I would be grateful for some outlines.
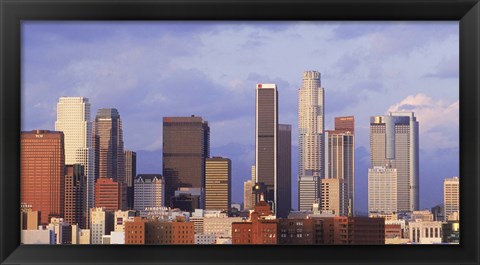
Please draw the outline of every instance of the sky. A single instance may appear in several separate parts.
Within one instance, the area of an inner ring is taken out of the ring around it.
[[[329,22],[325,21],[251,22],[242,21],[219,22],[198,21],[188,22],[68,22],[58,21],[54,22],[22,22],[22,130],[45,129],[53,130],[56,117],[56,104],[60,96],[82,96],[90,99],[93,119],[98,108],[117,108],[122,118],[125,148],[138,152],[137,173],[161,173],[162,116],[201,116],[209,122],[211,130],[211,155],[227,155],[233,162],[233,202],[243,202],[243,181],[250,179],[250,166],[254,164],[255,83],[276,83],[279,96],[279,123],[292,124],[292,203],[295,209],[297,202],[298,122],[298,93],[303,72],[309,70],[319,71],[325,92],[325,127],[332,130],[334,117],[355,115],[355,193],[356,211],[367,212],[367,178],[369,163],[369,116],[386,114],[390,111],[413,111],[419,122],[420,134],[420,208],[430,208],[443,201],[443,178],[459,175],[459,22]]]

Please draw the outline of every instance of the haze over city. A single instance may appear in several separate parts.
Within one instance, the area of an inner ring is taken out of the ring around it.
[[[458,176],[459,150],[459,78],[458,22],[452,22],[221,22],[25,22],[22,27],[22,130],[54,129],[57,101],[60,96],[81,96],[89,98],[92,108],[92,120],[98,108],[117,108],[122,119],[125,148],[137,152],[137,173],[162,173],[162,117],[167,116],[201,116],[210,123],[211,155],[226,156],[232,160],[233,202],[243,202],[243,182],[250,178],[250,166],[255,163],[255,84],[260,83],[274,83],[278,85],[279,101],[279,123],[292,124],[292,207],[297,208],[297,124],[298,92],[304,71],[313,70],[321,72],[321,81],[325,91],[325,129],[333,129],[333,117],[355,115],[355,189],[356,211],[367,212],[367,178],[369,163],[369,116],[386,114],[390,111],[413,111],[420,125],[420,209],[429,208],[442,202],[444,177]]]

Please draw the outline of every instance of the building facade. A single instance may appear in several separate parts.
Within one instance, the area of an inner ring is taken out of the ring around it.
[[[139,211],[149,207],[164,207],[164,199],[165,185],[164,178],[159,174],[140,174],[135,178],[134,187],[134,209]]]
[[[444,181],[444,216],[445,220],[458,221],[460,212],[459,195],[460,190],[459,183],[459,177],[454,177],[452,178],[446,178]]]
[[[368,207],[369,213],[373,213],[390,214],[398,211],[397,194],[398,190],[397,188],[398,178],[397,169],[393,168],[379,167],[375,167],[368,170]]]
[[[278,145],[277,178],[278,176],[277,185],[277,204],[276,215],[277,217],[286,218],[291,210],[291,199],[292,195],[291,184],[291,162],[291,125],[285,124],[278,124]]]
[[[274,84],[257,84],[256,89],[255,138],[255,142],[256,150],[255,155],[256,179],[256,183],[263,183],[266,188],[266,201],[273,206],[274,211],[276,209],[277,201],[277,188],[278,182],[277,174],[278,144],[278,99],[277,86]]]
[[[182,187],[205,188],[205,159],[209,157],[210,153],[210,128],[207,121],[205,121],[200,117],[192,116],[190,117],[163,117],[163,174],[165,181],[165,202],[169,205],[175,191]]]
[[[84,97],[60,97],[57,106],[57,118],[55,124],[55,131],[62,131],[64,135],[65,157],[65,164],[69,165],[80,164],[84,166],[84,172],[87,178],[86,189],[86,202],[84,205],[84,216],[86,216],[86,220],[90,220],[89,218],[90,212],[90,208],[94,207],[94,186],[95,178],[94,163],[95,155],[92,140],[92,123],[90,120],[91,110],[89,99]],[[85,224],[90,225],[89,221]]]
[[[354,152],[355,148],[354,141],[354,116],[347,116],[345,117],[335,117],[335,130],[331,131],[325,131],[324,135],[326,143],[325,144],[325,178],[332,179],[338,179],[344,184],[339,187],[345,189],[338,192],[346,195],[339,202],[341,208],[345,209],[341,215],[354,214],[354,177],[355,173],[354,168]]]
[[[41,130],[36,130],[28,132],[21,132],[21,158],[20,167],[21,178],[20,182],[21,196],[21,203],[30,205],[33,211],[40,211],[40,224],[48,224],[51,217],[63,217],[64,213],[64,183],[65,165],[64,142],[64,134],[60,132]]]
[[[125,183],[125,161],[123,137],[122,122],[117,109],[113,108],[103,108],[98,110],[93,125],[93,132],[94,148],[99,155],[95,159],[95,173],[96,179],[101,178],[111,178],[115,181]]]
[[[413,112],[392,112],[388,115],[371,117],[370,122],[370,168],[381,167],[390,167],[397,170],[397,207],[393,211],[411,211],[418,210],[419,204],[419,129],[419,124]],[[391,187],[385,187],[385,189],[391,189]]]
[[[84,169],[83,165],[79,164],[73,165],[67,165],[66,170],[64,184],[64,195],[65,193],[64,202],[64,218],[65,222],[78,225],[82,228],[86,227],[86,221],[84,214],[84,205],[86,201],[86,177],[84,173]]]
[[[102,237],[105,235],[109,235],[114,229],[113,224],[114,226],[114,215],[112,211],[109,211],[104,208],[92,208],[90,214],[91,218],[90,222],[91,244],[102,244]]]
[[[227,158],[219,157],[215,157],[206,159],[205,174],[205,210],[221,210],[230,212],[231,204],[231,199],[232,189],[231,185],[232,180],[231,171],[231,160]]]
[[[103,207],[107,210],[113,212],[119,210],[126,210],[126,201],[125,184],[121,182],[117,182],[110,178],[100,178],[96,180],[95,189],[95,207]]]
[[[305,188],[302,191],[299,187],[299,210],[311,210],[313,203],[320,199],[320,190],[318,186],[320,182],[317,178],[324,178],[324,116],[324,89],[321,85],[321,74],[316,71],[307,71],[303,73],[302,84],[298,92],[298,133],[299,141],[298,145],[299,159],[298,165],[299,185]],[[311,193],[314,189],[318,192],[313,198]],[[305,191],[309,195],[304,195]],[[306,187],[308,185],[312,187]]]
[[[136,170],[136,152],[135,152],[128,150],[124,150],[125,160],[125,180],[127,187],[127,208],[129,209],[133,209],[134,207],[134,183],[136,175],[137,175]]]

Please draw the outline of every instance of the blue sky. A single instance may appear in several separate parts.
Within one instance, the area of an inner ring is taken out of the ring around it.
[[[145,161],[159,159],[158,164],[139,162],[138,173],[158,172],[162,144],[162,116],[199,115],[210,122],[212,155],[229,155],[233,164],[233,201],[242,201],[243,181],[250,178],[250,167],[254,162],[254,141],[255,83],[276,83],[279,91],[280,123],[292,124],[294,206],[296,202],[297,91],[300,86],[303,70],[320,70],[325,91],[326,129],[332,129],[334,116],[354,115],[356,122],[356,192],[357,210],[367,211],[367,171],[369,160],[369,117],[399,110],[414,111],[420,124],[420,203],[422,208],[431,207],[442,201],[443,178],[458,175],[459,155],[459,29],[458,22],[23,22],[22,27],[22,130],[53,129],[56,116],[56,103],[59,96],[86,96],[92,102],[92,119],[98,108],[118,108],[123,122],[125,148],[145,154]]]

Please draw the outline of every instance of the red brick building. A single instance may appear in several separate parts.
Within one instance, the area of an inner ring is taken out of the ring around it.
[[[309,244],[315,244],[315,223],[313,219],[279,219],[278,226],[278,236],[279,244],[292,244],[296,245]]]
[[[402,224],[386,224],[385,227],[385,238],[403,238],[403,231],[401,225]]]
[[[103,207],[109,211],[126,210],[126,194],[124,190],[126,191],[126,186],[121,182],[117,182],[110,178],[98,178],[95,184],[95,207]]]
[[[147,221],[145,228],[145,244],[194,244],[194,222],[187,222],[180,220],[171,222],[165,221]]]
[[[40,211],[40,218],[39,223],[44,224],[48,224],[51,217],[63,217],[64,213],[64,179],[65,165],[64,142],[64,132],[41,130],[36,130],[28,132],[21,132],[21,203],[31,205],[32,211]]]
[[[265,216],[271,216],[272,212],[270,207],[265,201],[260,201],[255,207],[255,211],[251,213],[250,218],[251,222],[236,222],[232,223],[232,244],[278,244],[278,219],[266,219]]]
[[[134,217],[134,220],[131,222],[125,222],[125,244],[145,244],[145,232],[146,222],[140,217]]]
[[[315,240],[316,244],[361,244],[365,245],[372,244],[385,244],[385,226],[383,218],[353,217],[313,217],[315,226]]]

